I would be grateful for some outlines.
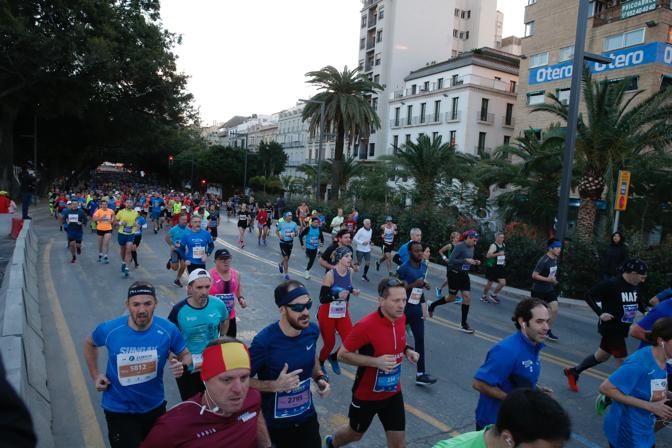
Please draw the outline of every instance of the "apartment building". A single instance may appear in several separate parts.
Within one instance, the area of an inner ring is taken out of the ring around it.
[[[587,26],[586,51],[610,57],[613,62],[608,65],[588,63],[597,79],[607,77],[612,80],[629,79],[629,91],[644,90],[636,102],[672,83],[672,13],[670,0],[597,0],[591,3],[590,17]],[[525,57],[521,62],[520,90],[516,110],[516,136],[526,131],[538,135],[550,124],[559,121],[557,117],[546,113],[530,113],[531,106],[550,101],[546,96],[549,92],[557,94],[563,102],[569,102],[576,24],[579,0],[528,0],[525,15],[525,35],[522,40],[522,51]]]
[[[372,159],[391,152],[391,142],[387,140],[390,134],[388,127],[390,118],[388,103],[391,93],[405,88],[405,77],[412,71],[424,66],[435,65],[437,61],[447,60],[469,50],[485,47],[496,48],[501,44],[502,38],[501,34],[503,14],[497,10],[497,0],[363,0],[360,21],[359,65],[364,73],[385,88],[380,94],[371,98],[371,103],[381,119],[382,129],[372,133],[367,141],[360,142],[358,153],[359,159]]]
[[[278,140],[278,127],[277,114],[275,120],[268,123],[253,125],[248,130],[248,148],[251,150],[256,151],[262,142],[270,143],[270,142]]]
[[[455,144],[459,152],[478,155],[479,151],[491,152],[500,145],[509,143],[514,131],[514,116],[520,58],[488,47],[468,52],[454,58],[413,71],[405,79],[405,88],[392,92],[389,102],[388,140],[393,148],[409,142],[415,142],[421,134],[434,138],[441,136],[443,142]]]

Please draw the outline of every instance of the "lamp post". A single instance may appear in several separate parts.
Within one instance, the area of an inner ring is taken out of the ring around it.
[[[324,130],[325,124],[325,109],[326,105],[325,101],[319,100],[303,99],[298,100],[304,103],[311,103],[320,105],[320,112],[319,135],[318,151],[317,158],[317,168],[316,191],[316,200],[319,202],[321,194],[321,160],[323,149]]]
[[[585,61],[597,62],[606,65],[611,64],[612,60],[603,56],[586,52],[585,47],[586,32],[589,9],[589,0],[580,0],[579,5],[573,61],[573,66],[567,124],[567,132],[563,154],[563,160],[558,210],[557,228],[556,237],[564,246],[568,217],[568,207],[572,176],[572,168],[576,141],[581,85]]]
[[[247,181],[248,157],[248,133],[243,133],[239,132],[235,129],[229,130],[229,139],[233,138],[236,142],[238,137],[244,137],[244,146],[243,148],[245,152],[244,163],[244,176],[243,195],[246,195]]]

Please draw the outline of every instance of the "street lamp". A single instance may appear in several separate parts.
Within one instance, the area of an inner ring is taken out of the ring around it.
[[[567,123],[567,132],[563,154],[563,161],[558,210],[557,231],[557,238],[564,246],[568,216],[569,197],[571,186],[573,160],[576,141],[580,94],[584,65],[585,61],[596,62],[607,65],[612,63],[611,58],[586,52],[585,47],[586,32],[589,9],[589,0],[580,0],[577,22],[570,95]]]
[[[244,183],[243,194],[246,195],[247,179],[248,155],[248,133],[243,133],[239,132],[235,129],[229,130],[229,141],[232,137],[236,141],[239,136],[244,138],[244,148],[245,152],[244,163]]]
[[[321,194],[321,159],[323,148],[323,144],[325,121],[325,108],[326,104],[325,101],[320,100],[304,99],[299,99],[299,102],[306,103],[320,104],[320,109],[319,138],[317,160],[317,168],[316,191],[316,200],[319,202]]]

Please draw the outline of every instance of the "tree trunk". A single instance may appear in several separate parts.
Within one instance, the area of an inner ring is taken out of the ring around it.
[[[334,194],[338,197],[340,197],[340,191],[342,186],[343,168],[343,158],[345,138],[345,129],[342,123],[339,121],[337,128],[334,159],[332,166],[332,194]]]
[[[14,178],[13,148],[14,146],[14,129],[19,110],[18,104],[16,104],[10,100],[4,99],[0,104],[0,159],[2,162],[0,165],[0,189],[9,191],[11,195],[15,197],[18,193],[18,186]]]
[[[578,213],[576,234],[578,239],[584,242],[592,242],[594,233],[594,227],[597,211],[597,202],[595,199],[582,197],[580,200],[580,204]]]

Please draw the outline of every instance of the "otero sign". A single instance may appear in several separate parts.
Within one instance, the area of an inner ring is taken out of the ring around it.
[[[626,2],[622,2],[621,7],[621,18],[624,19],[648,12],[656,9],[657,4],[657,0],[631,0]]]
[[[672,45],[660,42],[652,42],[654,43],[644,44],[610,52],[602,53],[602,55],[612,59],[612,63],[608,65],[592,62],[587,62],[593,74],[597,74],[614,70],[635,67],[655,63],[672,67]],[[563,80],[571,78],[573,69],[571,60],[556,65],[541,67],[530,69],[529,73],[528,84],[533,85]]]

